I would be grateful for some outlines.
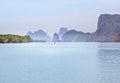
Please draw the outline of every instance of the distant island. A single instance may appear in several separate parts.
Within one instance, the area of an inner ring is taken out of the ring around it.
[[[52,42],[50,41],[57,42],[120,42],[120,15],[116,14],[113,15],[109,14],[101,14],[99,17],[97,26],[97,30],[95,32],[91,33],[90,32],[86,33],[85,33],[81,31],[77,31],[73,29],[74,30],[69,30],[65,27],[61,27],[58,33],[56,31],[53,35],[53,37],[49,36],[46,32],[40,29],[34,32],[29,31],[25,36],[12,35],[8,34],[10,35],[0,35],[0,43],[16,43],[33,42]]]
[[[97,30],[95,32],[91,33],[90,32],[86,33],[85,33],[81,31],[77,31],[73,29],[74,30],[68,30],[67,28],[63,27],[62,26],[57,34],[56,32],[54,33],[52,38],[49,38],[51,37],[47,35],[47,33],[40,29],[40,30],[33,32],[35,33],[29,32],[28,31],[27,36],[30,36],[34,41],[34,39],[37,40],[51,41],[58,42],[120,42],[120,15],[116,14],[113,15],[109,14],[101,14],[99,17],[97,25]]]

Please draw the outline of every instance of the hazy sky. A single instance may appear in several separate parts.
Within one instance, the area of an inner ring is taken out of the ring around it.
[[[92,32],[96,30],[97,26],[97,22],[99,15],[105,13],[116,14],[120,14],[120,0],[0,0],[0,34],[4,34],[8,33],[24,35],[29,31],[34,31],[40,29],[42,29],[50,34],[51,34],[58,31],[60,27],[66,27],[69,29],[75,29],[81,31],[88,32]]]

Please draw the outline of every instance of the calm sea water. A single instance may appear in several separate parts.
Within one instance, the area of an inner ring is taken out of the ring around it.
[[[120,83],[120,43],[81,43],[69,43],[65,42],[67,43],[55,43],[57,44],[49,43],[34,43],[14,44],[0,44],[0,83]]]

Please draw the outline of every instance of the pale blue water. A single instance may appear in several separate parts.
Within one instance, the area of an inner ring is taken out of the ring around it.
[[[69,43],[65,42],[67,43],[55,43],[57,44],[49,43],[33,43],[13,44],[0,44],[0,83],[120,83],[120,43],[81,43]]]

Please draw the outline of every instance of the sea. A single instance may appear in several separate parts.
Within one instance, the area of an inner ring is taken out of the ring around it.
[[[35,42],[31,43],[20,43],[4,44],[0,44],[0,83],[120,83],[120,43],[116,43],[112,42],[111,43],[99,42],[56,42],[55,44],[52,42]]]

